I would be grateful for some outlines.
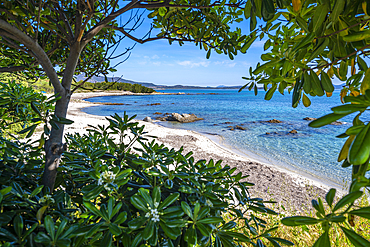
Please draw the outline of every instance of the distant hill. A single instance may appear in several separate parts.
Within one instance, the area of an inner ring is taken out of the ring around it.
[[[140,84],[143,86],[154,89],[155,90],[176,89],[238,89],[242,86],[226,86],[222,85],[215,87],[207,87],[195,86],[177,85],[171,86],[161,85],[157,85],[153,83],[141,82],[136,82],[131,80],[123,79],[119,77],[107,77],[107,78],[109,82],[115,81],[125,83],[136,84]],[[101,76],[94,76],[87,81],[93,83],[100,82],[104,82],[105,78]],[[79,75],[75,77],[78,82],[87,78],[82,75]]]

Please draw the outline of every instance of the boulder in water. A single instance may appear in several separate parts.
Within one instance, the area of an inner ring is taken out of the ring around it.
[[[143,121],[150,122],[154,121],[151,119],[152,118],[148,116],[144,118]]]
[[[165,118],[167,119],[165,120],[170,121],[177,121],[182,123],[186,123],[202,120],[204,119],[202,118],[197,117],[195,114],[185,114],[173,113]]]
[[[267,121],[263,121],[261,122],[272,123],[282,123],[282,121],[276,119],[272,119]]]

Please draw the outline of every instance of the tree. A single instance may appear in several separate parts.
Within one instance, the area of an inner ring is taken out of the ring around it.
[[[117,46],[125,37],[141,44],[160,39],[167,39],[170,43],[177,41],[180,45],[184,42],[193,42],[208,51],[208,58],[212,49],[219,53],[226,53],[232,58],[242,46],[246,37],[242,36],[239,27],[234,31],[230,29],[230,24],[241,21],[243,2],[234,0],[220,1],[189,1],[183,0],[167,1],[156,1],[134,0],[123,3],[117,0],[110,1],[80,0],[55,1],[49,0],[19,0],[17,1],[3,1],[0,10],[0,49],[3,58],[0,62],[0,72],[19,72],[29,77],[47,77],[59,98],[55,106],[56,120],[62,120],[53,125],[44,146],[46,154],[45,172],[43,178],[43,184],[53,190],[57,168],[60,158],[66,147],[62,142],[63,128],[70,98],[73,92],[71,88],[74,74],[85,73],[88,77],[97,74],[105,75],[110,71],[114,71],[111,60],[127,53],[131,48],[127,48],[125,53],[117,56],[114,52]],[[132,32],[139,27],[145,15],[152,21],[151,28],[143,38],[135,37]],[[116,20],[119,16],[121,21]]]
[[[354,217],[362,217],[370,219],[370,207],[356,208],[354,201],[364,194],[363,190],[369,191],[370,187],[369,169],[370,149],[370,123],[365,116],[370,104],[370,69],[365,61],[370,52],[370,30],[369,26],[370,2],[362,0],[310,0],[306,1],[296,0],[291,1],[277,0],[254,1],[250,0],[245,3],[245,16],[250,20],[251,34],[251,43],[258,38],[266,40],[264,46],[265,53],[261,55],[262,64],[258,64],[255,69],[250,68],[249,77],[244,79],[251,81],[242,88],[249,87],[249,91],[254,88],[257,95],[257,84],[263,85],[266,91],[265,99],[269,101],[277,90],[283,95],[286,89],[292,93],[292,106],[296,107],[301,101],[307,108],[311,104],[309,96],[332,96],[334,89],[332,82],[334,77],[345,83],[340,93],[343,104],[332,108],[333,113],[324,116],[310,123],[310,127],[321,127],[355,112],[353,119],[353,125],[337,138],[347,138],[339,154],[338,162],[343,162],[341,167],[352,167],[352,180],[350,184],[349,193],[333,205],[335,190],[330,190],[325,199],[328,205],[329,210],[325,211],[322,199],[312,201],[312,205],[317,211],[317,218],[304,217],[298,216],[283,219],[283,223],[290,226],[321,223],[324,231],[314,246],[330,246],[329,239],[329,231],[333,224],[338,224],[351,243],[357,246],[370,246],[370,242],[351,229]],[[256,17],[262,18],[265,22],[260,26],[256,28]],[[247,49],[247,45],[241,49]]]

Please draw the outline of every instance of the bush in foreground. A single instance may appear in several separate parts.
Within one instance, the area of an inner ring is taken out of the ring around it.
[[[125,114],[122,118],[116,115],[108,118],[109,126],[91,127],[85,135],[78,134],[65,136],[68,147],[58,168],[55,190],[52,194],[47,188],[40,186],[45,156],[39,144],[28,139],[18,140],[14,134],[10,140],[1,134],[0,141],[0,204],[2,210],[0,214],[0,242],[2,246],[123,246],[127,247],[144,246],[241,246],[245,243],[262,246],[261,238],[265,238],[275,245],[279,242],[293,245],[286,240],[271,237],[269,232],[277,229],[269,229],[260,217],[260,213],[277,214],[264,205],[264,200],[250,197],[248,189],[253,184],[247,183],[241,173],[234,174],[235,169],[212,160],[208,162],[204,160],[195,161],[191,153],[183,155],[182,150],[169,149],[152,141],[147,141],[144,126],[140,126]],[[44,130],[48,130],[49,119],[45,118]],[[34,128],[28,128],[24,133],[32,134]],[[243,222],[243,228],[238,227],[239,222]],[[34,112],[38,108],[32,107]]]

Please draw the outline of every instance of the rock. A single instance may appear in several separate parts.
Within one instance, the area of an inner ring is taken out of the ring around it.
[[[148,116],[144,118],[143,121],[150,122],[154,121],[150,118],[152,117],[148,117]]]
[[[270,132],[266,132],[266,135],[270,135],[271,133]]]
[[[263,121],[261,122],[274,123],[282,123],[282,121],[275,119],[271,119],[273,120]]]
[[[147,106],[161,105],[161,103],[153,103],[151,104],[147,104]]]
[[[344,122],[336,121],[334,122],[332,122],[331,125],[342,125],[343,123]]]
[[[235,130],[234,127],[232,127],[228,130],[234,131]]]
[[[297,130],[292,130],[288,133],[293,134],[297,134],[298,133]]]
[[[213,124],[213,126],[217,126],[219,124]]]
[[[241,126],[237,125],[236,124],[235,128],[241,130],[245,130],[247,129]]]
[[[156,120],[165,121],[167,121],[167,118],[165,117],[156,117]]]
[[[198,117],[194,114],[185,114],[173,113],[165,118],[167,119],[165,120],[170,121],[177,121],[183,123],[187,123],[196,121],[201,120],[203,120],[203,118],[200,118]]]
[[[225,122],[222,124],[232,124],[234,122]]]
[[[304,118],[303,119],[303,120],[310,121],[316,120],[318,118],[306,117]]]
[[[154,115],[161,115],[163,114],[159,112],[155,112]]]

